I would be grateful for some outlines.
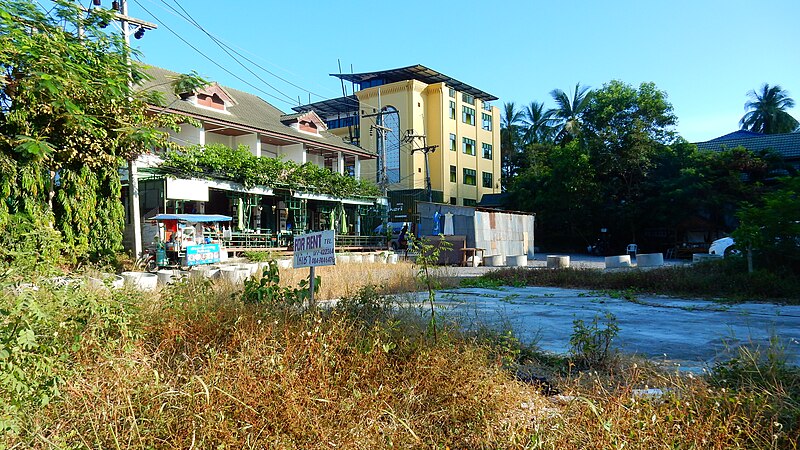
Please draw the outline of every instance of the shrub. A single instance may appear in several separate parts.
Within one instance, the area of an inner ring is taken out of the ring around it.
[[[577,367],[582,368],[591,368],[606,367],[610,361],[613,354],[611,350],[611,343],[618,334],[619,330],[614,314],[606,313],[602,319],[596,315],[588,325],[581,319],[573,319],[573,332],[570,338],[570,352]]]

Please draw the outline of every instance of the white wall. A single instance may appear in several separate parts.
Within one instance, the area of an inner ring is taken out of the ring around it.
[[[171,130],[166,130],[170,135],[169,140],[183,146],[198,145],[204,145],[204,132],[202,128],[198,128],[188,124],[179,124],[180,131],[176,133]]]
[[[235,145],[233,143],[233,137],[214,133],[209,131],[206,135],[206,144],[222,144],[231,148],[235,148]]]
[[[285,155],[285,160],[289,161],[293,161],[299,164],[302,164],[306,162],[305,155],[304,144],[293,144],[279,147],[279,155]]]
[[[250,134],[239,136],[233,138],[234,148],[240,145],[245,145],[249,148],[251,153],[256,156],[261,156],[261,145],[259,137],[257,133]]]

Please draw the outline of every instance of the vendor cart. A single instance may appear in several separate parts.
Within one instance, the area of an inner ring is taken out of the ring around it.
[[[200,265],[220,263],[222,254],[222,235],[225,228],[229,229],[232,217],[223,215],[205,214],[159,214],[148,220],[157,223],[157,230],[151,250],[155,255],[156,267],[161,268],[177,268],[188,270],[195,266]]]

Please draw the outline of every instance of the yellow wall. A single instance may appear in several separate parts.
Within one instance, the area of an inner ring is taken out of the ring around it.
[[[366,89],[356,92],[364,115],[374,114],[380,107],[393,106],[399,111],[401,140],[407,129],[413,129],[415,135],[426,135],[428,145],[438,145],[436,151],[429,154],[432,190],[443,191],[445,203],[455,196],[458,205],[464,205],[464,199],[479,201],[483,193],[500,193],[500,110],[493,106],[490,111],[483,111],[481,100],[475,98],[473,106],[463,102],[461,92],[456,91],[454,99],[449,96],[449,88],[445,83],[427,84],[414,80],[409,80]],[[389,190],[400,189],[425,189],[425,167],[424,154],[420,152],[411,153],[412,145],[418,149],[424,142],[419,138],[413,144],[401,142],[400,153],[401,183],[389,185]],[[369,127],[377,122],[375,117],[361,117],[361,146],[377,152],[375,133],[370,138]],[[474,125],[469,125],[462,122],[462,108],[465,104],[475,110]],[[463,168],[476,170],[476,186],[464,185]],[[465,137],[475,140],[475,155],[464,154],[462,141]],[[482,113],[492,114],[492,131],[482,129]],[[482,172],[492,173],[492,188],[482,188]],[[492,159],[483,158],[482,143],[492,144]],[[451,99],[456,103],[455,119],[449,118],[449,108]],[[450,165],[456,166],[457,182],[450,182]],[[456,151],[450,151],[450,133],[456,134]],[[365,170],[362,165],[362,173],[364,177],[378,167]]]

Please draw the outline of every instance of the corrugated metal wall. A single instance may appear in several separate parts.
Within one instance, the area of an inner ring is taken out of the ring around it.
[[[418,202],[417,209],[420,215],[420,220],[418,232],[421,236],[431,236],[433,232],[433,216],[437,211],[442,215],[449,213],[453,214],[454,235],[466,235],[467,246],[485,249],[485,256],[501,255],[505,256],[526,255],[530,258],[534,258],[534,215],[507,212],[479,210],[469,207],[422,202]]]

